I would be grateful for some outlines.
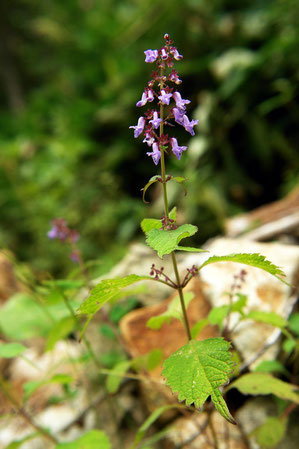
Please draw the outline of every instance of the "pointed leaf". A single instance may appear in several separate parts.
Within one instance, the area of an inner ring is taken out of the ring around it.
[[[145,200],[145,194],[148,188],[153,184],[158,181],[159,177],[161,181],[161,177],[157,175],[154,176],[153,176],[145,186],[143,189],[141,189],[143,192],[143,200],[146,204],[147,203],[149,202]]]
[[[0,358],[12,358],[17,356],[21,354],[28,349],[23,345],[19,343],[2,343],[0,346]]]
[[[143,232],[146,233],[154,229],[161,229],[162,225],[162,224],[161,220],[156,219],[146,218],[141,221],[141,227]]]
[[[260,322],[264,323],[269,324],[275,327],[281,328],[281,329],[287,326],[287,321],[281,316],[274,312],[269,312],[257,310],[252,310],[247,314],[243,316],[243,319],[251,319]]]
[[[162,258],[165,254],[169,254],[174,250],[178,249],[178,244],[182,239],[193,235],[197,232],[198,228],[195,226],[189,224],[185,224],[172,231],[169,231],[161,229],[154,229],[147,233],[147,237],[146,240],[147,244],[157,252],[159,257]]]
[[[231,354],[229,350],[230,343],[219,337],[220,338],[212,338],[201,341],[192,340],[186,345],[182,347],[165,360],[162,375],[167,379],[167,383],[173,392],[177,392],[179,401],[185,400],[187,405],[194,403],[196,407],[202,407],[210,395],[216,408],[222,416],[230,422],[235,423],[220,392],[219,387],[229,382],[228,376],[231,372],[233,368],[233,363]]]
[[[253,373],[249,373],[242,376],[230,385],[229,389],[236,388],[243,394],[258,395],[264,395],[273,394],[284,400],[289,400],[299,404],[299,394],[295,393],[295,390],[298,390],[298,387],[296,386],[280,380],[266,373],[254,372]]]
[[[166,311],[158,315],[152,317],[147,321],[146,326],[152,329],[156,330],[160,329],[165,322],[170,323],[172,318],[176,319],[183,320],[181,305],[179,296],[176,296],[170,303]],[[194,297],[194,293],[190,292],[184,293],[184,299],[186,310],[189,304]]]
[[[110,394],[112,394],[116,393],[122,380],[123,380],[123,375],[127,372],[130,367],[131,363],[131,361],[126,360],[120,362],[116,364],[109,374],[106,380],[106,384],[107,390]]]
[[[95,430],[90,430],[82,436],[72,442],[62,443],[56,445],[55,449],[110,449],[111,446],[107,437],[103,431]]]
[[[200,248],[188,247],[177,246],[176,250],[191,252],[207,252],[207,250],[201,249]]]
[[[169,213],[169,218],[175,221],[173,222],[176,222],[177,213],[177,209],[178,208],[174,207],[173,208]]]
[[[185,196],[187,195],[187,189],[185,185],[185,183],[186,179],[183,177],[179,177],[180,176],[176,177],[172,177],[173,180],[182,185],[182,186],[184,190]]]
[[[213,256],[208,259],[201,265],[199,269],[201,269],[208,264],[225,261],[229,261],[243,264],[256,267],[261,269],[271,274],[287,285],[290,285],[279,276],[285,276],[285,273],[278,267],[271,262],[267,260],[264,256],[257,253],[241,253],[239,254],[231,254],[224,256]]]
[[[153,278],[146,276],[140,276],[133,274],[126,277],[118,279],[107,279],[102,281],[95,287],[91,290],[90,295],[81,305],[76,311],[80,314],[86,314],[92,316],[106,303],[110,301],[117,293],[126,287],[136,282],[143,280],[148,280]]]

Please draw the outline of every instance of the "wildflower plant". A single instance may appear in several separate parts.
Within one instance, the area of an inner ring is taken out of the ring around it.
[[[179,401],[185,401],[187,406],[192,404],[201,409],[209,396],[219,413],[231,423],[235,423],[220,390],[229,380],[234,364],[230,350],[230,343],[222,337],[211,338],[201,341],[195,339],[189,324],[186,308],[190,298],[184,298],[184,289],[194,276],[197,276],[202,268],[209,264],[224,261],[231,261],[259,268],[285,282],[281,277],[284,273],[260,254],[230,254],[226,256],[209,256],[200,266],[194,265],[181,275],[178,269],[176,258],[176,251],[195,252],[202,252],[202,249],[181,245],[182,240],[195,234],[198,230],[196,226],[191,224],[178,225],[176,219],[176,208],[169,210],[167,191],[167,183],[174,181],[184,185],[185,178],[166,174],[166,157],[174,155],[179,161],[188,147],[180,144],[174,134],[176,125],[181,126],[192,136],[195,134],[194,127],[199,121],[188,118],[187,110],[190,100],[182,98],[178,88],[182,82],[177,71],[173,68],[175,63],[180,61],[183,57],[174,45],[168,34],[164,35],[164,44],[161,49],[145,50],[145,62],[155,66],[149,81],[136,105],[139,108],[148,107],[137,120],[137,125],[130,126],[136,138],[142,137],[147,149],[146,154],[156,166],[160,166],[160,174],[152,176],[143,189],[143,199],[148,188],[155,183],[160,183],[164,202],[164,215],[159,219],[154,218],[142,220],[141,227],[145,234],[147,244],[162,258],[168,255],[172,258],[173,273],[164,273],[164,267],[158,268],[153,264],[150,268],[149,276],[140,276],[132,274],[120,279],[106,279],[93,288],[89,296],[78,309],[78,313],[87,316],[87,325],[94,315],[105,304],[113,300],[121,290],[139,281],[150,279],[154,282],[159,282],[177,290],[182,319],[186,332],[187,343],[165,360],[162,374],[172,391],[178,394]],[[176,307],[173,317],[178,318]]]

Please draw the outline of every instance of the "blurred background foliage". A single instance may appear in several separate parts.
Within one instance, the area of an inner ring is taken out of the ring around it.
[[[180,163],[172,156],[168,163],[168,172],[188,177],[188,194],[185,199],[179,187],[171,186],[170,197],[173,204],[180,203],[180,218],[200,226],[198,244],[221,231],[225,217],[277,199],[286,194],[298,181],[299,157],[299,111],[298,92],[299,70],[299,0],[149,0],[2,0],[0,6],[0,205],[1,209],[0,240],[2,245],[12,250],[20,260],[29,262],[38,273],[63,274],[70,266],[67,253],[58,242],[49,242],[46,235],[53,217],[63,217],[81,233],[80,246],[86,259],[100,259],[103,273],[124,253],[129,241],[141,238],[139,224],[143,217],[162,213],[155,187],[149,192],[151,205],[142,204],[140,189],[158,170],[146,154],[147,148],[134,138],[129,126],[137,122],[139,111],[135,106],[150,76],[151,66],[144,63],[144,49],[161,47],[165,31],[170,34],[184,58],[176,67],[183,81],[181,94],[192,100],[189,116],[199,119],[195,137],[190,140],[184,131],[178,130],[178,141],[189,146]]]

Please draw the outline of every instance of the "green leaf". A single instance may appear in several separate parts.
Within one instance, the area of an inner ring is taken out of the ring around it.
[[[284,351],[288,354],[289,354],[293,351],[296,346],[296,340],[292,339],[286,339],[283,343],[283,345],[282,346]]]
[[[272,394],[277,396],[282,399],[292,401],[299,404],[299,395],[294,392],[298,389],[298,387],[280,380],[274,377],[269,374],[265,373],[253,372],[255,373],[249,373],[242,376],[231,384],[229,389],[236,388],[243,394],[258,395],[265,395]]]
[[[107,377],[106,382],[107,391],[111,394],[112,394],[116,393],[122,380],[123,380],[123,375],[127,372],[130,367],[131,363],[131,361],[126,360],[120,362],[115,365]]]
[[[262,425],[255,429],[251,434],[251,436],[254,436],[258,444],[264,449],[270,449],[276,447],[278,443],[282,440],[285,435],[287,426],[287,419],[279,417],[269,417]]]
[[[230,311],[230,306],[229,305],[225,305],[221,306],[212,308],[208,315],[208,320],[210,323],[210,324],[219,326],[221,329],[223,322],[223,320],[226,318]]]
[[[299,313],[295,313],[290,316],[288,325],[290,330],[296,335],[299,336]]]
[[[173,222],[176,222],[177,213],[177,209],[178,208],[174,207],[173,208],[169,213],[169,218],[175,221]]]
[[[80,306],[77,311],[80,314],[86,314],[92,316],[106,303],[110,301],[113,297],[123,289],[128,286],[139,281],[149,279],[153,280],[148,276],[138,276],[133,274],[126,277],[119,279],[109,279],[101,281],[98,285],[91,290],[90,295]]]
[[[238,298],[232,305],[231,311],[233,312],[237,312],[241,314],[243,317],[244,313],[243,310],[244,308],[247,304],[248,299],[246,295],[239,293],[235,294]]]
[[[65,338],[67,336],[75,329],[76,325],[76,323],[73,317],[70,316],[68,317],[63,318],[54,325],[51,330],[48,336],[45,349],[47,351],[52,350],[56,343],[58,341]]]
[[[144,370],[150,371],[155,368],[155,367],[161,363],[163,357],[163,353],[161,349],[156,348],[146,354],[137,357],[132,360],[132,368],[136,370],[137,371]]]
[[[181,305],[179,296],[176,296],[169,304],[166,311],[158,315],[152,317],[147,321],[146,326],[152,329],[156,330],[160,329],[165,322],[170,323],[172,318],[176,319],[183,320]],[[186,310],[189,304],[194,297],[194,293],[190,292],[184,293],[184,299]]]
[[[145,194],[147,190],[150,186],[156,182],[158,182],[159,177],[161,180],[161,176],[156,175],[154,176],[153,176],[145,186],[143,189],[141,189],[143,192],[143,200],[146,204],[147,203],[149,202],[145,200]]]
[[[231,254],[224,256],[213,256],[208,259],[201,265],[199,269],[201,269],[205,266],[209,264],[218,262],[227,261],[234,262],[256,267],[261,269],[265,271],[274,276],[284,283],[289,286],[290,285],[279,276],[285,276],[284,272],[278,267],[271,262],[267,260],[264,256],[257,253],[241,253],[239,254]]]
[[[165,360],[162,375],[167,379],[167,383],[173,392],[178,394],[179,401],[185,400],[187,405],[194,403],[196,407],[201,408],[210,395],[216,408],[222,416],[230,422],[235,423],[219,390],[219,387],[227,383],[229,375],[233,368],[232,356],[229,350],[230,343],[219,337],[198,341],[192,340],[186,345],[182,347]]]
[[[282,363],[276,360],[263,360],[254,370],[255,372],[274,373],[276,372],[281,373],[288,376],[290,374],[289,373],[286,369]]]
[[[175,249],[177,250],[191,252],[207,252],[206,250],[198,248],[192,247],[185,247],[179,246]]]
[[[37,381],[29,381],[24,384],[24,399],[25,401],[39,388],[44,385],[47,385],[53,383],[63,384],[65,385],[70,383],[73,382],[73,378],[71,376],[64,374],[56,374],[51,378],[47,380]]]
[[[192,339],[196,339],[196,338],[201,331],[205,326],[209,324],[208,319],[204,319],[199,321],[192,327],[191,332]]]
[[[256,310],[252,310],[254,311],[251,311],[247,314],[243,316],[243,319],[251,319],[256,321],[265,323],[282,329],[283,328],[287,326],[287,321],[282,317],[274,312],[268,312]]]
[[[179,176],[177,177],[172,177],[172,180],[176,181],[177,183],[181,184],[184,190],[185,196],[187,195],[187,189],[185,185],[185,183],[186,179],[183,177],[179,177]]]
[[[17,356],[23,353],[27,348],[23,345],[19,343],[2,343],[0,346],[0,358],[12,358]]]
[[[166,405],[162,406],[155,410],[151,414],[141,426],[138,431],[135,438],[134,442],[130,449],[131,449],[135,448],[138,443],[143,439],[146,432],[149,428],[164,412],[173,408],[185,408],[185,407],[179,404],[173,404],[171,405]]]
[[[106,435],[103,431],[97,430],[91,430],[84,435],[72,442],[65,443],[61,443],[56,445],[55,449],[110,449],[111,447],[108,439]]]
[[[64,291],[74,289],[78,289],[84,286],[84,282],[80,280],[62,279],[59,279],[55,280],[43,280],[42,284],[48,287],[59,289]]]
[[[174,230],[169,231],[161,229],[153,229],[147,233],[146,241],[149,246],[157,252],[159,257],[162,258],[166,254],[168,254],[177,249],[179,249],[178,246],[179,242],[184,238],[194,235],[198,229],[197,227],[189,224],[186,224],[181,226]]]
[[[156,219],[146,218],[141,221],[141,227],[143,232],[146,233],[154,229],[160,229],[162,226],[161,220]]]

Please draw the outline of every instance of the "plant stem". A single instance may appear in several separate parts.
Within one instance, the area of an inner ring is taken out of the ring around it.
[[[0,376],[0,387],[4,393],[7,398],[11,403],[15,409],[17,413],[21,415],[27,423],[31,425],[34,429],[42,435],[52,443],[56,445],[58,444],[58,440],[53,436],[45,429],[39,426],[23,407],[19,405],[17,401],[10,392],[8,386],[7,388],[6,383]]]
[[[179,294],[180,300],[183,316],[184,324],[187,335],[189,341],[192,340],[190,327],[188,319],[185,305],[184,300],[183,290],[180,279],[176,260],[174,250],[171,254],[173,265],[177,283],[177,289]],[[161,159],[161,174],[163,190],[164,206],[165,216],[169,219],[169,210],[167,194],[167,188],[165,180],[166,178],[165,170],[165,166],[164,149],[160,147],[161,156],[160,161]],[[163,135],[164,125],[163,121],[164,117],[164,109],[162,101],[160,107],[160,118],[163,120],[160,124],[160,137]],[[161,91],[163,88],[163,83],[161,79],[160,85]],[[160,70],[161,78],[163,75],[163,69]]]

